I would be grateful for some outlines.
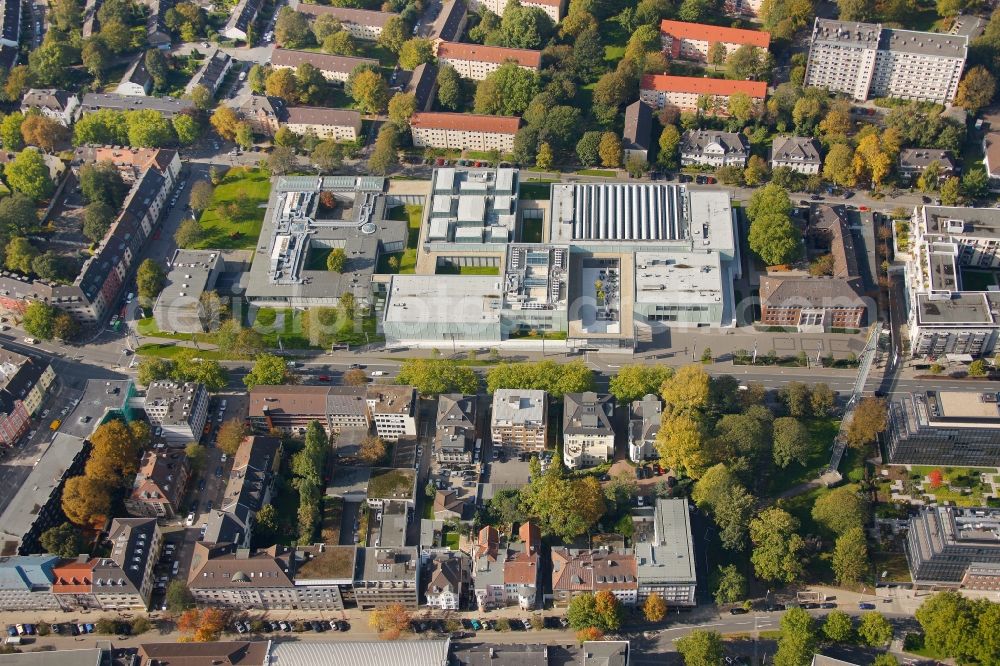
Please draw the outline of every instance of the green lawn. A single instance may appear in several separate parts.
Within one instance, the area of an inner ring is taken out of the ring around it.
[[[615,64],[622,59],[630,34],[624,29],[620,23],[613,21],[605,21],[601,27],[601,32],[604,39],[605,47],[605,61]]]
[[[438,265],[434,273],[442,275],[462,275],[485,276],[491,276],[500,274],[498,266],[463,266],[457,267],[452,264]]]
[[[581,175],[605,177],[611,178],[617,176],[617,172],[613,170],[589,169],[586,169],[576,172]]]
[[[415,475],[414,470],[384,468],[372,471],[368,487],[368,498],[388,499],[395,498],[399,499],[409,497],[412,491]]]
[[[912,478],[916,476],[915,482],[923,484],[922,489],[925,494],[932,495],[940,502],[947,501],[952,502],[958,506],[982,506],[985,502],[983,495],[992,491],[990,485],[980,483],[980,475],[984,472],[992,472],[996,468],[943,467],[921,466],[911,466],[910,474]],[[930,487],[929,482],[923,483],[925,478],[934,470],[942,472],[942,485],[935,489]]]
[[[345,319],[331,337],[324,332],[321,336],[319,345],[313,345],[303,327],[303,318],[306,311],[291,309],[275,310],[267,309],[258,310],[258,319],[262,312],[267,313],[265,317],[269,322],[272,311],[277,317],[273,323],[264,324],[258,321],[253,322],[254,328],[262,335],[265,346],[277,349],[279,336],[283,349],[309,349],[324,348],[329,344],[347,344],[356,346],[379,340],[377,332],[377,324],[374,317],[365,317],[358,327],[356,319]],[[243,324],[249,326],[252,324],[248,321]]]
[[[557,181],[547,180],[538,180],[526,181],[522,180],[519,187],[519,199],[524,200],[548,200],[550,195],[551,183]]]
[[[459,550],[459,544],[460,536],[458,532],[449,531],[445,534],[444,538],[445,546],[452,550]]]
[[[415,204],[410,204],[403,206],[396,206],[388,210],[386,219],[408,221],[408,236],[406,249],[401,253],[394,253],[380,256],[376,271],[381,274],[391,274],[395,273],[414,274],[417,257],[417,247],[419,240],[420,226],[423,213],[423,207]],[[395,257],[398,263],[395,268],[390,266],[389,257]]]
[[[201,216],[200,223],[204,231],[203,239],[195,244],[195,248],[253,249],[259,237],[270,189],[269,175],[258,169],[249,169],[242,167],[234,167],[228,171],[222,182],[215,189],[212,205]],[[229,219],[222,216],[222,208],[231,204],[241,209]]]
[[[146,344],[142,345],[136,350],[136,354],[142,356],[151,356],[163,358],[173,358],[188,350],[192,350],[192,348],[166,343],[159,343],[157,344]],[[197,357],[208,360],[227,360],[227,356],[215,350],[195,350]]]
[[[181,340],[191,340],[195,337],[191,334],[183,333],[176,333],[164,332],[159,330],[153,317],[147,317],[137,321],[137,328],[140,335],[153,337],[157,337]]]

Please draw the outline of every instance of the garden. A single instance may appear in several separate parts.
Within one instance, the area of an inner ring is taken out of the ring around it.
[[[422,205],[408,204],[404,206],[396,206],[388,210],[386,219],[404,221],[408,222],[408,235],[406,249],[400,253],[384,254],[379,256],[377,269],[376,273],[385,274],[414,274],[417,258],[417,247],[419,240],[421,222],[423,214],[423,209]]]
[[[195,248],[251,249],[255,247],[260,234],[270,189],[270,174],[264,170],[235,167],[230,169],[215,188],[211,204],[201,215],[200,224],[202,231],[200,239],[194,244]]]

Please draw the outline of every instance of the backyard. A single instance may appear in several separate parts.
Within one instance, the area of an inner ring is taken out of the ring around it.
[[[250,169],[242,167],[234,167],[228,171],[222,181],[215,188],[211,205],[201,215],[200,223],[203,230],[203,238],[194,244],[194,248],[253,249],[259,237],[270,189],[270,178],[268,173],[259,169]]]
[[[377,273],[384,274],[400,273],[405,274],[413,274],[415,270],[421,222],[424,208],[420,205],[408,204],[404,206],[396,206],[388,210],[386,219],[408,221],[408,236],[406,248],[402,253],[396,253],[380,255],[378,260]],[[395,267],[393,263],[390,258],[395,258]]]
[[[373,499],[401,499],[411,497],[415,478],[414,470],[404,469],[386,469],[373,470],[371,476],[368,487],[368,498]]]

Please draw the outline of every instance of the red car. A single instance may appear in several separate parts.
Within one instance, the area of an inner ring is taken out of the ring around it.
[[[330,377],[326,375],[320,375],[318,378],[319,381],[324,382],[328,382],[330,381]]]

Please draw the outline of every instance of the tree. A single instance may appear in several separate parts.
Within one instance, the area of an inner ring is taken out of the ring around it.
[[[185,446],[185,455],[192,470],[199,472],[203,469],[205,460],[205,448],[196,442],[191,442]]]
[[[707,459],[702,446],[702,431],[697,421],[686,414],[680,413],[665,416],[656,439],[656,447],[663,465],[675,470],[682,471],[696,480],[704,473],[707,466]]]
[[[866,540],[863,528],[855,527],[848,530],[837,538],[832,561],[833,571],[839,583],[843,585],[854,585],[862,579],[868,567],[869,559]]]
[[[763,183],[769,176],[770,170],[765,161],[760,157],[755,155],[750,157],[743,173],[745,184],[749,187],[755,187]]]
[[[854,414],[846,434],[848,445],[858,449],[863,449],[875,441],[879,433],[885,430],[887,423],[887,409],[885,401],[879,398],[868,397],[861,400],[855,409]]]
[[[292,69],[285,68],[272,70],[268,75],[265,84],[265,92],[269,95],[279,97],[288,102],[293,103],[297,101],[299,88],[295,73]]]
[[[760,79],[766,78],[771,68],[770,57],[766,50],[746,44],[739,47],[729,55],[726,61],[726,77],[735,80]]]
[[[117,168],[111,162],[106,161],[96,163],[84,164],[79,171],[79,184],[84,198],[90,203],[100,202],[116,209],[120,207],[129,189],[128,184],[124,182]]]
[[[165,598],[167,609],[172,613],[179,614],[195,606],[195,601],[185,582],[181,580],[173,580],[167,587]]]
[[[407,359],[403,363],[397,376],[397,383],[414,386],[421,395],[432,396],[448,393],[474,394],[478,392],[479,381],[478,377],[472,369],[455,361],[447,359]]]
[[[81,62],[89,74],[95,78],[95,83],[100,84],[104,73],[111,63],[111,54],[105,42],[98,36],[93,36],[83,42],[81,53]]]
[[[168,119],[157,112],[149,109],[130,112],[126,114],[126,122],[129,146],[138,147],[144,147],[151,148],[160,147],[171,144],[176,139],[172,124]]]
[[[245,376],[243,381],[249,391],[258,385],[279,385],[285,383],[287,376],[287,368],[285,362],[281,357],[270,354],[262,354],[256,359],[251,371]]]
[[[697,412],[707,407],[710,393],[710,379],[703,366],[694,364],[682,367],[670,378],[664,382],[661,391],[661,396],[672,411],[687,412]]]
[[[545,170],[551,169],[554,162],[554,156],[550,144],[547,142],[542,142],[539,146],[538,152],[535,158],[535,163],[538,168]]]
[[[368,162],[369,170],[374,173],[383,175],[398,163],[398,133],[394,125],[388,123],[383,125],[380,130]]]
[[[506,62],[480,82],[476,89],[474,104],[475,113],[495,115],[519,115],[525,111],[531,101],[539,91],[540,86],[539,77],[536,72],[522,68],[516,62]]]
[[[159,91],[163,91],[167,83],[168,71],[168,65],[165,56],[161,50],[154,48],[147,50],[144,56],[144,63],[147,71],[153,80],[154,90]]]
[[[872,666],[899,666],[899,663],[895,656],[890,653],[881,653],[876,655],[872,663]]]
[[[436,78],[437,88],[437,98],[439,103],[444,109],[452,111],[457,111],[462,108],[464,104],[465,94],[464,85],[456,70],[450,65],[441,65]]]
[[[685,666],[717,666],[724,661],[725,654],[722,637],[718,632],[700,629],[696,629],[689,634],[675,641],[676,650],[682,655]],[[684,0],[686,4],[690,0]]]
[[[728,52],[724,43],[716,41],[710,44],[707,54],[707,62],[712,65],[715,70],[726,63]]]
[[[598,622],[597,627],[606,632],[614,632],[620,629],[624,616],[624,609],[619,599],[610,590],[600,590],[595,595],[595,611]]]
[[[942,205],[951,206],[957,205],[961,200],[962,181],[957,177],[952,177],[946,178],[940,189],[940,198]]]
[[[5,178],[10,188],[36,200],[41,200],[47,198],[55,188],[49,176],[49,171],[41,154],[34,150],[26,149],[18,153],[12,162],[7,164],[4,173]]]
[[[65,558],[76,558],[83,550],[79,530],[70,523],[62,523],[43,532],[39,540],[45,552]]]
[[[635,364],[623,366],[609,382],[609,391],[620,404],[624,405],[639,399],[648,394],[659,395],[662,384],[673,376],[673,370],[668,366]]]
[[[846,643],[852,641],[854,633],[852,617],[843,611],[837,610],[833,610],[827,616],[823,626],[823,632],[827,639],[836,643]]]
[[[84,212],[84,218],[82,230],[84,235],[93,242],[96,243],[103,239],[110,227],[116,216],[115,210],[110,205],[97,201],[88,205]]]
[[[194,210],[200,213],[206,210],[211,206],[214,196],[214,189],[210,182],[203,180],[198,180],[192,185],[190,194],[189,203]]]
[[[230,140],[234,140],[240,121],[234,110],[230,107],[225,105],[220,105],[215,110],[210,118],[210,123],[222,139]],[[278,70],[281,71],[289,71],[287,70]]]
[[[190,248],[194,246],[202,240],[204,236],[204,231],[200,224],[191,217],[182,221],[174,235],[174,239],[178,247],[185,248]]]
[[[385,111],[389,98],[388,87],[384,79],[377,73],[370,70],[364,70],[354,78],[351,88],[351,96],[361,111],[365,113],[377,114]]]
[[[893,628],[890,622],[881,614],[877,612],[870,612],[862,614],[857,631],[858,635],[869,645],[875,647],[883,647],[891,641],[893,636]]]
[[[400,92],[395,94],[390,100],[388,106],[388,113],[390,121],[401,127],[408,126],[410,118],[416,110],[416,103],[414,93],[404,93]]]
[[[798,257],[800,249],[801,234],[799,230],[787,216],[778,214],[765,214],[756,218],[751,224],[748,240],[750,248],[768,265],[776,265],[788,263]]]
[[[949,591],[936,594],[922,603],[915,613],[916,618],[924,632],[925,646],[944,656],[953,657],[963,662],[972,662],[977,660],[980,647],[979,642],[984,640],[987,635],[978,633],[979,619],[975,602],[962,596],[957,592]]]
[[[34,337],[46,340],[53,338],[53,321],[57,310],[52,306],[46,303],[39,301],[34,301],[29,304],[24,313],[23,318],[22,325],[27,333]]]
[[[361,461],[370,466],[375,465],[383,461],[387,453],[387,449],[383,440],[376,436],[368,435],[362,442],[360,446],[358,456]]]
[[[578,158],[583,165],[588,167],[597,165],[600,158],[599,149],[602,133],[597,131],[588,131],[583,133],[576,145],[576,153]]]
[[[195,642],[211,642],[217,640],[225,628],[225,616],[221,610],[216,608],[206,608],[202,610],[192,608],[183,612],[177,623],[178,629],[184,634],[193,634],[188,640]],[[180,639],[185,641],[185,636]]]
[[[47,152],[54,152],[56,148],[68,139],[68,129],[58,122],[42,115],[30,114],[25,117],[21,127],[22,136],[27,144],[36,146]]]
[[[847,485],[836,488],[818,498],[815,503],[812,510],[812,518],[821,526],[833,534],[842,535],[853,529],[863,527],[868,519],[868,506],[866,500],[856,487]]]
[[[742,551],[745,546],[750,521],[755,512],[757,501],[742,485],[735,484],[723,492],[714,506],[714,518],[720,529],[720,540],[724,548],[733,551]]]
[[[340,30],[327,35],[322,41],[322,50],[328,53],[345,56],[353,56],[357,55],[358,49],[356,44],[350,33],[345,30]]]
[[[179,143],[182,145],[191,145],[198,139],[201,134],[201,126],[195,118],[191,115],[181,113],[173,117],[171,121],[171,125]]]
[[[551,361],[516,363],[500,363],[492,367],[487,374],[487,392],[491,394],[502,388],[517,388],[543,390],[548,392],[553,399],[561,400],[566,392],[582,392],[594,390],[594,379],[592,371],[583,363],[579,361],[561,364]]]
[[[394,640],[400,637],[402,633],[408,631],[410,626],[410,614],[402,604],[395,603],[382,608],[378,608],[372,611],[369,620],[369,626],[379,633],[380,640]]]
[[[284,7],[280,10],[274,26],[275,37],[278,44],[285,48],[295,49],[310,45],[314,41],[307,16],[303,13],[295,11],[289,7]]]
[[[137,271],[136,277],[139,299],[147,303],[151,303],[162,290],[166,282],[166,275],[163,269],[157,262],[150,258],[146,258],[140,265]]]
[[[982,108],[989,105],[995,96],[997,84],[995,77],[984,66],[974,66],[967,71],[960,82],[955,101],[956,104],[964,108],[971,113],[975,114]]]
[[[434,58],[432,44],[429,39],[415,37],[406,41],[399,50],[399,64],[403,69],[412,70],[421,64],[429,62]]]
[[[518,2],[508,2],[504,10],[498,31],[500,39],[504,46],[528,49],[540,49],[545,43],[553,32],[554,26],[551,19],[544,11],[537,7],[524,7]]]
[[[590,593],[585,593],[572,598],[567,608],[566,618],[571,628],[579,630],[595,628],[603,632],[610,630],[605,625],[606,618],[599,608],[597,595]],[[607,603],[606,597],[603,603]]]
[[[747,593],[747,580],[734,564],[723,566],[719,566],[715,586],[714,599],[717,604],[723,604],[736,603],[745,598]]]
[[[91,436],[92,451],[85,468],[85,475],[102,483],[108,488],[112,489],[131,483],[131,479],[138,469],[139,457],[139,444],[130,428],[123,421],[111,420],[99,426]]]
[[[72,340],[79,334],[80,328],[79,324],[73,316],[67,312],[60,312],[55,317],[53,321],[53,336],[57,339],[64,341]]]
[[[845,143],[837,143],[832,146],[824,162],[823,173],[824,178],[843,187],[851,187],[856,183],[853,169],[854,153],[850,146]]]
[[[7,246],[6,251],[5,264],[7,268],[27,274],[31,273],[31,265],[34,258],[38,256],[38,252],[26,238],[17,237],[12,239]]]
[[[347,259],[345,251],[341,248],[335,248],[327,255],[326,266],[328,271],[338,273],[343,273]]]
[[[773,424],[773,454],[775,463],[783,469],[793,462],[806,466],[809,457],[811,440],[809,432],[800,421],[792,417],[782,417],[775,420]]]
[[[0,199],[0,218],[9,232],[18,233],[31,233],[38,230],[38,216],[35,205],[29,197],[19,193]]]
[[[531,483],[522,490],[523,506],[530,517],[538,523],[542,533],[559,535],[565,539],[572,539],[590,530],[603,515],[605,508],[604,496],[599,482],[593,477],[574,479],[564,476],[562,465],[554,465],[545,472],[534,474]]]
[[[606,167],[620,167],[622,158],[622,146],[617,134],[613,132],[606,132],[601,135],[599,147],[599,153],[602,165]]]
[[[855,151],[853,164],[855,178],[860,182],[870,181],[873,188],[878,188],[891,171],[893,164],[893,158],[883,146],[878,135],[870,134],[861,139]]]
[[[289,173],[295,168],[297,161],[294,153],[290,148],[279,146],[274,148],[268,156],[267,165],[269,171],[275,175],[283,175]]]
[[[239,418],[233,418],[222,423],[219,428],[217,435],[217,443],[220,450],[230,456],[234,456],[240,445],[248,433],[246,426]]]
[[[656,159],[660,165],[666,168],[675,168],[677,165],[677,153],[681,137],[679,130],[675,125],[667,124],[663,129],[659,138],[659,153]]]
[[[713,3],[709,0],[683,0],[678,11],[678,17],[681,21],[697,23],[706,18],[711,11]]]
[[[394,53],[398,53],[406,40],[407,30],[404,20],[399,16],[395,16],[387,20],[378,38],[378,43],[388,50]]]
[[[837,4],[840,12],[839,16],[841,20],[848,21],[857,21],[864,22],[874,20],[877,14],[876,3],[872,0],[837,0]]]
[[[818,633],[813,619],[808,612],[801,608],[792,608],[787,611],[780,621],[781,633],[778,642],[778,649],[774,657],[774,666],[804,666],[812,661],[818,641]]]
[[[801,576],[803,570],[800,558],[804,545],[802,538],[796,533],[799,525],[795,518],[780,508],[768,508],[750,521],[749,530],[753,547],[751,558],[757,576],[763,580],[789,583]]]
[[[74,524],[80,527],[100,529],[106,521],[111,508],[111,498],[106,486],[102,483],[85,475],[71,477],[66,481],[63,491],[61,505],[66,517]]]
[[[367,377],[363,371],[358,369],[353,369],[345,372],[343,376],[343,384],[346,386],[364,386],[367,382]]]

